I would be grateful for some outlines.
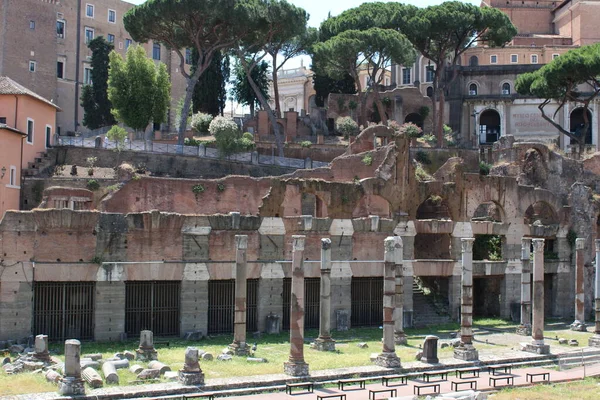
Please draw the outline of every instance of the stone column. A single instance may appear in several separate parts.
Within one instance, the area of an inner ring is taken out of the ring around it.
[[[394,328],[395,326],[394,337],[395,345],[407,345],[407,338],[403,329],[404,315],[404,280],[403,257],[403,242],[401,237],[398,237],[396,244],[395,254],[396,273],[395,284],[395,298],[394,321]]]
[[[595,249],[596,253],[595,262],[595,332],[593,336],[589,338],[588,345],[595,347],[600,347],[600,239],[595,241]]]
[[[50,362],[50,358],[48,350],[48,335],[37,335],[35,338],[34,352],[33,357],[37,360],[44,362]]]
[[[522,238],[521,261],[522,265],[521,284],[521,307],[520,326],[517,326],[516,333],[520,335],[527,336],[531,335],[531,267],[530,259],[531,239],[527,238]]]
[[[581,238],[576,238],[576,262],[575,285],[575,320],[571,325],[571,330],[584,332],[587,331],[585,323],[585,306],[584,283],[584,275],[585,239]]]
[[[335,351],[335,342],[331,337],[330,329],[331,331],[331,241],[328,237],[321,239],[321,268],[320,291],[320,313],[319,336],[315,341],[313,347],[320,351]]]
[[[454,349],[454,358],[469,361],[478,360],[478,352],[474,347],[472,343],[473,334],[472,327],[473,303],[473,254],[472,250],[474,241],[474,238],[461,238],[461,245],[462,249],[461,292],[461,341],[459,346]]]
[[[199,353],[197,348],[193,347],[187,347],[185,354],[185,360],[183,368],[179,371],[178,376],[178,380],[181,384],[186,385],[204,385],[204,375],[200,367],[199,362]]]
[[[246,316],[247,294],[247,253],[248,235],[235,235],[236,249],[236,267],[235,290],[235,306],[234,329],[234,338],[233,343],[228,346],[233,351],[235,355],[242,356],[246,356],[250,353],[246,340]]]
[[[136,360],[147,361],[157,360],[158,356],[153,344],[153,332],[149,330],[144,330],[140,332],[140,342],[139,347],[136,351]]]
[[[538,354],[549,354],[549,345],[544,345],[544,239],[537,239],[532,239],[534,252],[533,259],[533,278],[532,327],[532,343],[521,343],[522,350]]]
[[[81,377],[80,357],[81,345],[79,341],[74,339],[65,340],[65,348],[64,353],[65,357],[64,368],[64,376],[58,383],[58,390],[59,394],[68,396],[83,395],[85,394],[85,388],[83,379]]]
[[[303,259],[305,240],[305,235],[293,235],[292,264],[291,298],[290,325],[290,353],[289,360],[284,363],[284,373],[293,376],[307,376],[309,373],[309,366],[304,359],[304,320],[305,316],[304,301],[304,270]]]
[[[385,254],[384,253],[383,290],[383,351],[375,358],[374,363],[380,366],[390,368],[401,368],[401,362],[395,352],[394,329],[394,318],[396,294],[396,253],[402,250],[401,237],[387,237],[384,242]]]

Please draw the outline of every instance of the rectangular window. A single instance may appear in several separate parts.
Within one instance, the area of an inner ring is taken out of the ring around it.
[[[91,4],[87,4],[86,7],[86,16],[90,18],[94,18],[94,5]]]
[[[33,144],[34,136],[34,122],[33,120],[28,118],[27,121],[27,137],[26,139],[27,143],[32,144]]]
[[[511,63],[518,63],[518,55],[516,54],[511,54]]]
[[[426,69],[426,82],[433,82],[435,74],[434,67],[435,66],[427,66]]]
[[[191,65],[192,64],[191,49],[187,48],[189,49],[186,49],[185,57],[185,61],[187,65]]]
[[[116,11],[114,10],[109,9],[108,12],[108,22],[111,23],[116,23]]]
[[[34,61],[29,61],[29,71],[31,72],[35,72],[36,70],[36,64],[38,64]]]
[[[490,58],[490,64],[497,64],[497,55],[491,55]]]
[[[552,53],[552,58],[553,60],[559,57],[559,54],[555,54],[557,53],[553,54]]]
[[[86,85],[91,85],[92,83],[92,75],[91,77],[92,68],[86,67],[84,67],[83,82]]]
[[[85,30],[85,43],[87,44],[92,40],[93,40],[95,35],[94,30],[95,29],[86,27]]]
[[[531,57],[531,64],[537,64],[538,62],[538,56],[536,54],[532,54]]]
[[[62,79],[64,79],[64,62],[62,61],[57,61],[57,78]]]
[[[7,117],[0,117],[0,124],[6,124],[7,119],[5,118]]]
[[[56,25],[56,29],[57,37],[60,38],[64,38],[65,36],[65,21],[63,20],[57,20]]]
[[[411,83],[411,68],[403,68],[402,73],[402,84],[405,85],[410,85]]]
[[[153,44],[153,59],[156,60],[160,60],[161,58],[161,53],[160,44],[155,44],[157,43]]]
[[[130,39],[126,39],[125,42],[125,48],[126,50],[131,46],[132,42],[132,40]]]
[[[35,30],[35,22],[34,20],[30,20],[29,25],[30,30]]]
[[[114,43],[115,41],[115,36],[112,34],[108,34],[107,37],[109,43]]]
[[[9,186],[17,186],[17,181],[16,176],[17,176],[16,172],[17,172],[16,166],[12,166],[11,164],[10,169],[9,182]]]

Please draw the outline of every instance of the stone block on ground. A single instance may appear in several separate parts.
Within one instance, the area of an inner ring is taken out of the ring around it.
[[[164,374],[164,378],[168,380],[177,380],[178,378],[178,372],[176,371],[166,371]]]
[[[137,375],[137,379],[141,380],[154,379],[158,378],[160,375],[160,370],[156,369],[144,369],[142,372]]]
[[[171,371],[171,368],[167,365],[158,361],[151,361],[148,365],[149,368],[152,369],[157,369],[159,370],[161,375],[168,371]]]
[[[210,353],[203,353],[201,357],[203,361],[212,361],[214,358],[214,356]]]
[[[48,370],[45,374],[45,377],[47,381],[55,383],[59,383],[58,382],[62,377],[62,375],[56,371],[52,370]]]
[[[127,360],[131,361],[135,359],[135,353],[131,351],[124,351],[123,354]]]
[[[361,342],[357,344],[358,347],[362,349],[363,348],[368,348],[368,344],[365,342]]]
[[[119,377],[113,362],[106,362],[102,365],[102,369],[106,383],[109,384],[118,384],[119,382]]]
[[[217,360],[222,361],[230,361],[232,360],[232,356],[228,354],[220,354],[217,358]]]
[[[134,374],[136,375],[143,371],[144,369],[145,368],[140,365],[137,364],[130,366],[129,371]]]
[[[579,346],[579,344],[577,340],[575,339],[571,339],[570,341],[569,339],[568,345],[571,346],[575,346],[573,347]]]
[[[568,340],[565,338],[559,338],[558,341],[558,343],[562,345],[566,345],[568,344]]]
[[[15,354],[19,354],[25,351],[25,347],[19,344],[13,344],[8,349],[10,353]]]
[[[100,375],[97,371],[90,367],[86,367],[82,372],[82,376],[87,383],[93,388],[99,388],[103,386],[103,381]]]
[[[86,355],[86,358],[89,358],[95,361],[102,359],[102,354],[98,353],[93,353],[95,354],[90,354]]]

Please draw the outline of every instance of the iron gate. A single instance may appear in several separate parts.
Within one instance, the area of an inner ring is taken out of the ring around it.
[[[95,282],[34,282],[34,299],[33,328],[35,334],[47,334],[50,340],[63,341],[67,339],[94,340],[94,300]]]
[[[208,284],[208,297],[209,301],[208,308],[208,334],[233,333],[235,304],[235,280],[210,280]],[[247,279],[247,286],[246,311],[246,330],[250,332],[258,331],[257,322],[258,286],[258,279]]]
[[[125,332],[132,337],[137,337],[141,330],[151,330],[155,336],[179,336],[180,332],[180,298],[181,282],[177,281],[136,281],[134,282],[125,282]]]
[[[319,329],[320,311],[320,278],[304,278],[305,288],[304,294],[305,298],[305,329]],[[291,278],[284,278],[283,285],[283,314],[282,329],[285,330],[289,330],[290,322],[291,300]]]
[[[351,324],[353,327],[364,326],[381,326],[383,319],[383,277],[363,277],[361,278],[352,278],[351,287]]]

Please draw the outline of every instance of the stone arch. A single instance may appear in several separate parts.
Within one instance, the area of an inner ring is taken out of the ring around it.
[[[441,197],[436,195],[432,195],[422,202],[417,209],[416,215],[416,219],[419,220],[433,219],[442,220],[452,220],[450,210],[445,200]]]
[[[379,195],[367,194],[361,198],[355,208],[352,217],[355,218],[365,217],[371,215],[376,215],[383,218],[391,218],[391,207],[389,201]]]
[[[491,144],[495,142],[500,138],[501,134],[501,119],[500,114],[496,109],[489,108],[483,111],[482,111],[479,117],[479,140],[480,144]]]
[[[584,143],[587,144],[592,144],[592,129],[593,117],[591,111],[587,108],[588,129],[585,135],[582,131],[585,123],[584,116],[584,107],[578,107],[572,110],[569,118],[570,122],[569,127],[569,131],[579,136],[584,136]]]
[[[548,203],[548,202],[540,200],[532,204],[526,209],[524,217],[524,223],[527,225],[541,225],[545,226],[552,225],[558,225],[560,222],[558,215],[553,206]]]
[[[503,209],[497,202],[493,201],[481,202],[477,208],[476,208],[472,217],[470,221],[481,221],[496,222],[500,223],[505,221],[505,214]]]
[[[505,95],[510,95],[512,90],[511,84],[508,82],[503,82],[501,85],[502,94]]]
[[[471,96],[476,96],[478,93],[478,84],[474,82],[470,82],[468,85],[468,94]]]
[[[418,113],[409,113],[405,118],[404,122],[407,123],[409,122],[414,124],[421,128],[423,128],[423,117]]]
[[[469,66],[477,66],[479,65],[479,61],[477,56],[474,55],[469,58]]]

